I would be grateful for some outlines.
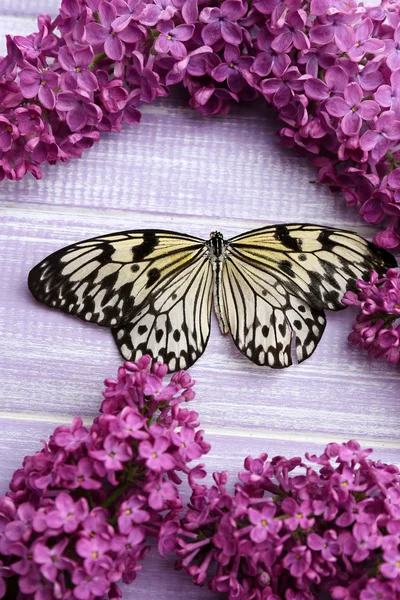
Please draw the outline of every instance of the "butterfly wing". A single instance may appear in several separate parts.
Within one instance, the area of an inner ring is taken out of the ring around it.
[[[205,255],[179,273],[165,286],[156,291],[149,301],[136,313],[131,321],[113,329],[113,335],[122,355],[127,359],[135,361],[144,354],[150,354],[153,359],[167,364],[170,372],[190,367],[202,354],[207,344],[210,332],[213,274],[208,255]]]
[[[365,277],[372,268],[381,273],[397,263],[390,254],[377,248],[356,234],[349,232],[311,225],[290,224],[259,229],[235,237],[228,241],[221,281],[222,299],[233,339],[240,351],[257,364],[281,369],[292,364],[292,342],[295,337],[297,361],[302,362],[313,353],[323,333],[325,326],[324,309],[340,310],[346,307],[340,301],[346,291],[354,287],[355,279]]]
[[[133,316],[152,295],[167,286],[169,282],[188,266],[203,258],[205,254],[204,241],[198,238],[167,231],[155,230],[143,230],[116,233],[97,237],[71,245],[52,254],[31,270],[28,280],[28,286],[35,299],[49,306],[105,327],[113,327],[130,321]]]

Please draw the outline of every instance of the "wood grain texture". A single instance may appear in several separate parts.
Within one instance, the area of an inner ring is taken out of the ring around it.
[[[142,124],[127,128],[120,134],[108,134],[79,160],[44,169],[44,180],[0,183],[0,371],[1,394],[0,417],[0,493],[5,493],[12,471],[20,465],[24,455],[34,452],[57,424],[68,422],[75,413],[91,421],[98,409],[104,377],[113,377],[121,360],[110,332],[35,303],[26,286],[28,270],[48,254],[69,243],[107,232],[145,227],[161,227],[207,237],[210,231],[219,227],[227,237],[262,225],[293,221],[316,222],[354,230],[370,238],[375,231],[364,224],[356,210],[347,208],[342,195],[333,195],[324,187],[310,183],[316,172],[304,159],[283,148],[275,136],[278,123],[262,102],[236,107],[227,118],[203,118],[187,107],[184,92],[175,92],[171,97],[144,107]],[[231,469],[236,474],[247,454],[293,455],[321,451],[326,442],[354,438],[377,448],[376,457],[400,464],[399,405],[400,380],[398,367],[372,360],[346,342],[355,313],[350,309],[340,313],[328,313],[328,327],[315,354],[305,363],[280,372],[256,367],[239,354],[229,337],[222,337],[214,323],[207,351],[190,372],[197,379],[195,407],[213,448],[206,460],[209,471]],[[201,600],[215,598],[207,589],[195,588],[184,574],[173,572],[173,560],[160,560],[154,550],[137,582],[124,592],[124,598]],[[35,29],[35,15],[42,10],[55,15],[59,0],[0,0],[0,55],[4,46],[3,34],[26,34]]]

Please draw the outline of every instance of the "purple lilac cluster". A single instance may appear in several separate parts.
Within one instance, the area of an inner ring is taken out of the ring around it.
[[[150,357],[143,357],[136,363],[127,363],[119,369],[117,380],[107,380],[101,412],[90,428],[84,427],[81,419],[75,418],[71,427],[63,426],[57,428],[42,451],[25,458],[22,468],[15,472],[7,495],[0,499],[0,598],[84,600],[106,597],[117,600],[122,594],[117,582],[131,583],[136,577],[142,560],[148,551],[147,536],[158,534],[163,514],[165,519],[175,518],[182,508],[182,501],[177,486],[181,481],[177,473],[182,472],[192,480],[197,470],[189,468],[188,463],[208,452],[210,447],[203,439],[202,431],[197,430],[198,414],[180,406],[194,397],[193,380],[184,372],[175,374],[168,385],[163,385],[166,365],[154,364],[150,369]]]
[[[346,292],[342,302],[347,305],[359,307],[361,311],[358,315],[353,326],[353,331],[349,336],[349,340],[352,344],[357,345],[366,350],[374,358],[381,357],[385,358],[391,363],[400,363],[400,314],[400,269],[391,268],[381,279],[375,271],[371,271],[370,281],[357,280],[356,285],[359,291],[355,293],[351,291]]]
[[[178,567],[185,569],[197,585],[209,580],[212,591],[226,595],[231,600],[316,600],[321,597],[339,600],[397,600],[400,596],[400,475],[397,466],[370,461],[367,457],[373,450],[362,450],[356,441],[340,444],[330,443],[321,456],[306,456],[309,462],[319,466],[318,470],[296,458],[276,457],[269,461],[266,453],[257,458],[247,457],[233,494],[227,490],[228,476],[226,472],[214,474],[215,484],[209,487],[192,483],[192,495],[188,512],[183,519],[168,522],[161,527],[159,543],[161,553],[174,549],[179,556]]]
[[[284,144],[308,151],[319,170],[318,180],[343,191],[350,206],[360,205],[360,212],[367,222],[387,227],[374,238],[377,245],[394,249],[400,244],[400,178],[394,174],[400,164],[400,3],[394,0],[385,0],[377,7],[365,7],[354,0],[255,0],[249,4],[243,0],[63,0],[59,14],[53,21],[47,14],[38,17],[38,32],[28,36],[7,36],[8,53],[0,62],[0,178],[21,179],[27,171],[41,178],[40,165],[79,156],[98,139],[101,131],[120,131],[123,122],[135,123],[140,120],[139,105],[169,93],[167,87],[182,82],[190,96],[190,105],[203,114],[227,114],[231,103],[262,96],[279,111],[279,118],[285,125],[279,134]]]

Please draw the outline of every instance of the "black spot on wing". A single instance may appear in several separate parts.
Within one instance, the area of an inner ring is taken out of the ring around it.
[[[289,249],[297,252],[301,252],[302,248],[302,241],[297,238],[292,236],[290,230],[284,225],[277,225],[275,233],[275,238],[281,242],[285,247]]]
[[[137,246],[133,247],[133,262],[139,262],[144,259],[151,254],[158,244],[158,239],[156,235],[153,231],[150,230],[143,233],[143,240],[141,244]]]
[[[330,236],[332,232],[328,230],[324,229],[322,229],[318,236],[317,241],[320,242],[323,247],[324,251],[330,251],[334,248],[337,243],[332,241],[330,237]]]
[[[153,268],[149,270],[147,274],[148,280],[146,284],[146,288],[148,288],[155,284],[157,282],[161,275],[160,271],[156,268]]]
[[[294,278],[296,277],[292,267],[292,263],[288,260],[281,260],[278,265],[280,270],[282,271],[291,277]]]

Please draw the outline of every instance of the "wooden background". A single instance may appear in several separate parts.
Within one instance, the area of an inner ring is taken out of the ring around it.
[[[0,493],[6,492],[9,479],[26,454],[35,452],[57,424],[68,423],[75,414],[83,416],[89,424],[99,407],[103,378],[114,376],[121,361],[110,332],[37,304],[30,295],[26,283],[30,268],[53,251],[65,245],[103,233],[146,227],[160,227],[206,237],[217,227],[228,237],[245,230],[280,222],[311,222],[352,229],[371,239],[375,231],[367,227],[355,209],[347,208],[341,195],[334,196],[325,188],[311,183],[316,171],[303,159],[281,147],[275,136],[277,121],[262,103],[236,107],[228,118],[203,118],[188,107],[182,92],[144,108],[142,124],[128,127],[120,134],[108,134],[80,160],[45,168],[42,182],[29,177],[20,182],[0,183],[1,248],[0,265],[0,452]],[[254,366],[238,352],[229,338],[220,336],[215,319],[207,351],[190,372],[197,381],[194,409],[198,411],[212,449],[206,460],[208,470],[240,470],[245,456],[265,452],[290,456],[322,450],[326,443],[356,438],[365,446],[375,446],[377,458],[400,464],[399,367],[369,359],[366,354],[348,344],[347,337],[356,314],[351,310],[329,314],[326,332],[316,352],[307,362],[280,372]],[[162,599],[210,599],[215,596],[205,588],[195,588],[185,574],[173,571],[173,559],[161,561],[154,550],[137,582],[124,591],[124,598]],[[56,15],[59,0],[0,0],[0,55],[5,52],[4,34],[27,34],[36,29],[36,15],[41,11]]]

